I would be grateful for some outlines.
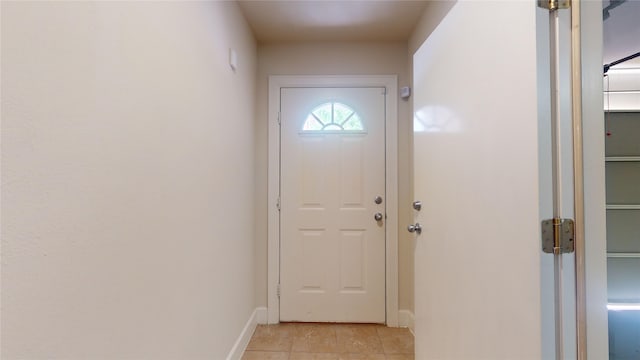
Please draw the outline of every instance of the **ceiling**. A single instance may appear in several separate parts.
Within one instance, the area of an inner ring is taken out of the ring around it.
[[[318,41],[404,41],[408,39],[426,7],[429,0],[237,0],[259,43]],[[614,3],[619,3],[609,11],[609,15],[604,22],[604,63],[608,63],[640,51],[640,0],[602,0],[603,9]],[[640,57],[617,67],[640,66]]]
[[[640,52],[640,1],[636,0],[629,0],[619,3],[619,5],[609,11],[609,17],[604,20],[604,63],[608,63],[625,57],[635,53]],[[637,58],[619,65],[616,67],[640,67],[640,58]],[[606,7],[610,5],[610,0],[605,0],[602,7]]]
[[[241,10],[251,27],[258,41],[262,43],[308,41],[403,41],[408,40],[428,1],[378,0],[356,1],[314,0],[282,1],[238,0]]]

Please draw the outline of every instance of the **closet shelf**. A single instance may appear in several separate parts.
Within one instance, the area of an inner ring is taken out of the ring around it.
[[[607,255],[608,258],[640,258],[640,252],[608,252]]]
[[[608,162],[640,162],[640,156],[612,156],[608,157],[605,157],[605,161]]]
[[[640,210],[640,204],[607,204],[606,207],[607,210]]]

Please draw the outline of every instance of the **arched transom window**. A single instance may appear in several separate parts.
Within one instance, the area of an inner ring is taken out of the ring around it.
[[[302,131],[305,132],[355,132],[362,133],[364,129],[363,123],[359,115],[351,108],[343,103],[335,102],[328,102],[317,107],[309,113],[304,123]]]

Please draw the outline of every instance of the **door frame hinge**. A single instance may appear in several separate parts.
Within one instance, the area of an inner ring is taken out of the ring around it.
[[[541,224],[542,250],[546,253],[561,254],[575,252],[575,231],[574,220],[572,219],[553,218],[551,219],[543,220]]]
[[[281,199],[279,195],[277,199],[276,207],[278,211],[281,211]]]
[[[277,285],[277,288],[276,293],[278,298],[280,298],[281,294],[281,286],[279,282]]]
[[[560,9],[567,9],[571,7],[571,0],[538,0],[538,7],[546,9],[552,11]]]
[[[281,123],[281,114],[280,110],[277,114],[277,121],[280,126]]]

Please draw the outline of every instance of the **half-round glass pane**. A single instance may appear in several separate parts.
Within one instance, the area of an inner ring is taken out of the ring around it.
[[[339,102],[327,102],[313,109],[307,116],[302,129],[303,132],[341,131],[346,132],[364,132],[364,126],[363,122],[359,115],[353,109],[347,105]]]

